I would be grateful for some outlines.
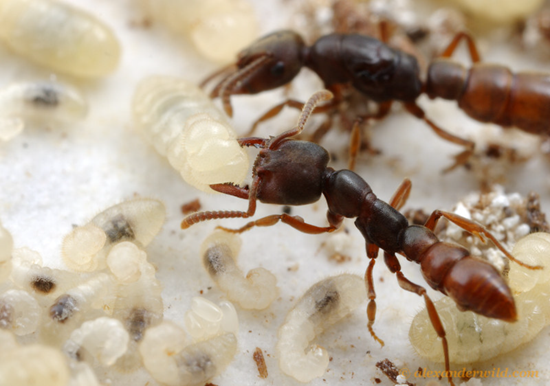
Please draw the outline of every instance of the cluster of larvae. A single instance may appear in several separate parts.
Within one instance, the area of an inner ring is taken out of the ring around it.
[[[251,4],[245,0],[141,0],[142,6],[149,17],[164,24],[175,33],[189,38],[200,53],[210,60],[223,63],[231,62],[239,51],[249,45],[258,36],[258,22]]]
[[[156,270],[148,261],[144,249],[160,231],[166,217],[164,205],[159,200],[140,198],[127,201],[109,208],[97,215],[87,224],[75,228],[63,241],[63,259],[73,272],[43,267],[40,254],[27,248],[13,249],[13,241],[9,232],[0,225],[0,342],[2,349],[0,356],[0,384],[26,386],[38,384],[49,386],[99,386],[109,371],[134,372],[144,366],[157,381],[170,385],[201,385],[219,373],[232,359],[236,351],[238,323],[237,315],[231,303],[224,302],[218,306],[202,298],[193,299],[191,311],[186,315],[185,324],[192,338],[188,342],[182,329],[172,322],[163,321],[164,304],[161,295],[162,287],[155,275]]]

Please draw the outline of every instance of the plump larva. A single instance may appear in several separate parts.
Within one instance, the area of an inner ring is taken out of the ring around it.
[[[236,303],[243,309],[254,309],[261,310],[267,308],[277,297],[279,292],[276,283],[276,278],[272,273],[263,268],[257,268],[249,271],[246,277],[236,264],[236,259],[240,250],[241,242],[240,238],[235,234],[219,231],[214,231],[203,243],[201,249],[201,255],[203,260],[203,264],[210,277],[216,282],[218,286],[227,296],[229,300]]]
[[[35,332],[41,320],[42,310],[35,299],[25,291],[12,289],[7,291],[0,296],[0,329],[11,330],[17,335],[22,336]]]
[[[225,333],[232,333],[237,335],[238,331],[238,317],[234,307],[229,301],[223,301],[218,305],[202,297],[194,297],[191,302],[191,310],[185,314],[185,323],[187,330],[192,337],[196,341],[206,340],[218,335]]]
[[[112,318],[105,317],[101,317],[91,321],[85,322],[77,329],[72,332],[69,339],[64,346],[64,350],[71,358],[89,361],[97,360],[102,366],[111,366],[120,357],[126,352],[130,338],[128,333],[120,321]],[[85,357],[92,356],[89,358]]]
[[[111,29],[90,14],[58,1],[52,0],[1,0],[0,5],[0,38],[13,50],[19,54],[33,61],[58,71],[76,76],[87,77],[99,77],[107,75],[115,70],[119,61],[121,48]]]
[[[146,198],[138,198],[110,207],[93,218],[88,224],[76,228],[65,237],[63,244],[63,259],[69,268],[79,271],[93,271],[105,268],[107,256],[113,245],[123,241],[130,241],[144,247],[148,245],[160,230],[165,220],[166,212],[164,204],[158,200]]]
[[[156,326],[148,329],[143,340],[140,345],[139,350],[145,366],[149,372],[158,382],[171,386],[190,386],[201,385],[218,374],[232,361],[237,349],[237,340],[235,335],[231,333],[222,334],[210,339],[187,345],[184,331],[174,323],[166,321]]]
[[[249,169],[249,160],[246,151],[240,147],[236,139],[236,134],[228,123],[224,113],[219,110],[205,93],[192,83],[177,78],[162,76],[154,76],[140,82],[135,92],[132,105],[135,124],[160,154],[166,157],[172,166],[178,171],[186,182],[205,192],[215,192],[209,188],[210,184],[230,182],[242,183]]]
[[[50,347],[38,344],[33,344],[25,346],[19,346],[12,335],[6,331],[0,330],[0,367],[0,385],[3,386],[67,386],[69,379],[69,370],[66,359],[60,351]]]
[[[0,141],[7,141],[21,132],[27,123],[39,125],[52,125],[63,124],[77,120],[85,116],[87,112],[87,104],[83,97],[78,90],[70,85],[47,81],[48,82],[23,82],[10,85],[0,91]]]
[[[510,23],[517,22],[527,17],[539,8],[544,2],[544,0],[528,0],[519,2],[515,0],[503,0],[496,2],[493,0],[455,0],[453,1],[471,15],[496,22],[503,23]]]
[[[344,274],[326,279],[317,283],[308,290],[288,314],[283,324],[279,329],[276,348],[281,371],[301,382],[308,382],[324,374],[329,364],[329,354],[323,347],[310,343],[323,331],[348,315],[366,300],[366,291],[363,278],[350,274]]]
[[[142,0],[145,8],[152,18],[163,23],[172,31],[189,37],[199,52],[207,58],[217,62],[231,62],[239,51],[250,44],[258,36],[258,23],[253,8],[246,0]]]
[[[526,263],[543,265],[545,269],[541,271],[529,270],[512,263],[509,274],[509,284],[513,292],[519,318],[517,322],[511,323],[485,317],[469,312],[460,312],[452,301],[446,297],[434,303],[447,333],[451,363],[460,364],[488,360],[498,355],[506,353],[531,340],[546,326],[550,324],[550,276],[545,273],[550,264],[550,233],[533,233],[518,241],[512,252],[515,257]],[[413,320],[409,333],[409,339],[418,354],[435,362],[442,362],[443,358],[441,344],[429,320],[425,308]]]

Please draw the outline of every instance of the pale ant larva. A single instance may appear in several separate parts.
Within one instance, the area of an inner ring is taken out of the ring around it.
[[[141,81],[136,90],[132,103],[135,122],[147,139],[161,155],[165,156],[186,182],[203,191],[213,193],[209,185],[230,182],[238,184],[243,182],[249,169],[249,160],[246,151],[240,146],[235,133],[228,123],[226,116],[216,107],[205,93],[190,82],[177,78],[165,76],[154,76]]]
[[[244,0],[142,0],[143,7],[152,18],[161,22],[174,32],[189,37],[196,48],[204,57],[217,62],[230,62],[238,52],[252,42],[258,34],[258,22],[251,4]]]
[[[27,124],[36,125],[62,125],[83,118],[88,110],[87,103],[79,91],[70,85],[51,81],[44,82],[24,82],[11,84],[0,91],[0,141],[7,141],[19,134]]]
[[[13,238],[11,234],[8,230],[4,228],[0,221],[0,284],[4,281],[10,273],[12,269],[12,262],[13,242]]]
[[[117,39],[110,28],[93,16],[81,10],[55,0],[1,0],[0,5],[0,38],[15,52],[35,62],[61,72],[80,77],[101,77],[113,72],[118,65],[121,49]]]
[[[446,297],[434,303],[446,332],[451,363],[460,364],[484,361],[513,350],[532,339],[546,326],[550,324],[550,277],[544,271],[527,269],[516,264],[512,264],[508,275],[509,285],[513,292],[518,314],[518,321],[513,323],[492,319],[470,312],[460,312],[453,302]],[[409,338],[413,346],[419,355],[435,362],[443,362],[441,346],[436,333],[431,326],[425,309],[416,315],[410,327]],[[519,240],[513,248],[512,255],[529,264],[539,264],[545,267],[550,266],[550,233],[533,233]]]
[[[73,270],[89,272],[106,268],[106,259],[112,247],[121,241],[130,241],[137,244],[141,247],[146,247],[159,232],[166,218],[166,209],[162,202],[154,199],[144,198],[137,198],[120,203],[105,210],[96,216],[86,225],[77,227],[64,238],[62,251],[63,259],[67,266]]]
[[[320,346],[310,343],[313,338],[343,318],[349,315],[362,303],[367,299],[366,289],[363,279],[357,275],[343,274],[335,277],[330,277],[315,284],[305,293],[292,310],[288,313],[284,323],[279,328],[276,348],[279,361],[279,366],[282,372],[301,382],[305,383],[323,375],[326,371],[330,360],[327,350]]]
[[[277,298],[279,293],[276,283],[276,277],[269,271],[261,267],[250,270],[245,276],[236,263],[241,244],[241,240],[237,235],[221,231],[216,231],[206,238],[201,247],[201,255],[205,269],[221,290],[225,293],[229,300],[238,304],[241,308],[261,310],[267,308]]]

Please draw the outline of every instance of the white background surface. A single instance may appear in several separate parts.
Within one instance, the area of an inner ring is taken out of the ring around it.
[[[245,210],[247,204],[244,200],[202,193],[185,184],[177,173],[140,136],[131,125],[130,102],[136,83],[146,76],[156,74],[176,75],[197,82],[218,67],[199,56],[186,40],[172,35],[159,25],[146,28],[134,24],[141,19],[134,2],[127,0],[73,0],[68,2],[89,10],[115,29],[123,47],[122,61],[116,74],[98,81],[82,81],[57,76],[79,86],[91,102],[88,119],[65,129],[30,128],[9,143],[0,145],[0,219],[14,237],[16,247],[28,247],[41,253],[46,263],[53,267],[63,267],[60,251],[62,240],[75,224],[84,224],[101,210],[134,196],[155,197],[166,203],[168,219],[161,233],[148,248],[149,260],[158,267],[158,275],[164,287],[165,318],[183,325],[183,315],[189,307],[191,299],[202,291],[205,297],[216,302],[224,298],[202,267],[199,255],[200,242],[215,228],[216,222],[199,224],[184,232],[180,230],[180,205],[199,197],[205,210]],[[340,265],[330,261],[320,245],[328,237],[302,234],[284,225],[250,231],[242,236],[243,246],[239,261],[244,271],[259,266],[269,269],[278,277],[281,295],[268,310],[259,312],[239,311],[240,324],[239,351],[229,368],[211,381],[218,385],[294,385],[299,383],[279,372],[274,349],[278,327],[301,294],[320,279],[342,272],[363,274],[367,264],[362,238],[350,220],[344,224],[352,234],[351,261]],[[380,198],[388,199],[404,177],[411,177],[413,189],[407,208],[448,209],[459,199],[479,186],[473,176],[463,169],[443,176],[440,172],[460,149],[440,140],[421,122],[397,108],[389,117],[376,125],[372,143],[384,153],[376,158],[365,155],[360,156],[358,170]],[[443,366],[424,361],[414,351],[407,338],[410,321],[423,306],[422,299],[399,288],[395,280],[380,260],[375,270],[378,310],[375,330],[387,344],[383,349],[367,334],[364,307],[320,337],[318,343],[327,348],[333,359],[325,377],[311,381],[311,385],[372,385],[377,377],[386,385],[392,384],[375,368],[375,363],[387,358],[414,371],[420,367],[441,371]],[[548,369],[550,330],[545,328],[533,342],[510,354],[467,368],[491,371],[493,367],[539,371],[539,381],[484,379],[483,385],[546,384],[550,378]],[[536,156],[532,161],[510,172],[507,189],[525,194],[532,190],[539,191],[547,211],[550,196],[547,161]],[[278,90],[258,96],[235,98],[235,129],[243,134],[257,115],[284,98],[282,91]],[[0,84],[21,80],[49,78],[52,72],[33,65],[0,47]],[[432,102],[422,98],[420,102],[429,116],[449,130],[471,127],[475,131],[482,126],[467,119],[452,103]],[[261,34],[288,26],[288,16],[293,10],[289,1],[256,0],[254,4],[261,22]],[[505,59],[516,69],[548,66],[508,46],[485,44],[484,57],[496,62]],[[345,167],[347,135],[334,131],[324,144],[341,160],[331,165],[337,169]],[[324,225],[326,206],[322,200],[317,204],[292,210],[310,223]],[[290,128],[297,116],[291,112],[263,126],[258,135],[266,136]],[[108,378],[115,385],[156,385],[145,372]],[[321,86],[303,73],[291,92],[304,100]],[[269,375],[268,379],[260,380],[252,355],[256,346],[264,349]],[[417,266],[403,262],[403,272],[414,282],[424,284]],[[281,207],[259,204],[256,217],[281,212]],[[226,220],[220,224],[236,228],[244,221]],[[409,379],[421,385],[428,381]]]

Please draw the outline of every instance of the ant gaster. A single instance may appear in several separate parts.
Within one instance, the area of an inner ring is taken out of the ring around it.
[[[398,210],[405,204],[411,189],[410,180],[404,180],[389,204],[378,199],[369,186],[358,174],[346,169],[337,171],[327,166],[330,158],[327,151],[315,143],[291,139],[301,132],[308,118],[318,103],[332,98],[332,94],[325,90],[313,95],[305,105],[296,127],[277,136],[266,139],[255,137],[239,139],[241,146],[254,146],[261,149],[254,164],[251,186],[241,187],[230,184],[210,185],[213,190],[248,200],[248,211],[221,211],[196,213],[185,218],[180,226],[185,229],[200,221],[227,218],[248,218],[254,215],[257,201],[281,205],[303,205],[315,202],[324,194],[328,207],[327,218],[330,226],[320,227],[306,223],[301,217],[282,214],[268,216],[249,223],[237,230],[222,228],[227,231],[240,233],[255,226],[271,226],[281,221],[304,233],[315,234],[334,231],[340,226],[344,218],[356,218],[355,224],[365,239],[367,256],[370,260],[365,276],[369,300],[367,310],[368,328],[374,339],[383,344],[372,328],[376,312],[375,293],[372,273],[379,249],[384,250],[384,260],[391,272],[396,274],[399,285],[406,290],[424,297],[431,323],[442,341],[445,358],[445,368],[449,371],[449,356],[445,331],[434,305],[423,287],[411,282],[403,275],[396,254],[402,254],[409,260],[419,264],[424,278],[431,287],[452,298],[461,311],[469,310],[485,316],[511,322],[518,320],[515,303],[510,289],[496,269],[487,262],[471,257],[469,251],[457,245],[439,241],[433,231],[439,218],[444,217],[483,240],[489,239],[511,260],[525,267],[536,269],[543,268],[529,266],[516,260],[488,231],[478,224],[454,214],[437,210],[432,213],[424,226],[409,225],[406,219]],[[448,371],[449,382],[453,384]]]
[[[388,114],[393,101],[400,101],[410,113],[426,122],[439,137],[466,148],[455,157],[455,163],[447,171],[467,162],[474,149],[474,143],[447,132],[428,119],[416,100],[423,92],[432,99],[441,98],[457,101],[459,107],[471,117],[479,121],[493,123],[506,127],[513,126],[533,134],[550,134],[550,78],[549,74],[523,73],[514,73],[504,66],[480,63],[480,58],[473,39],[466,33],[462,32],[456,35],[440,57],[430,63],[425,82],[421,81],[418,61],[414,56],[390,47],[380,40],[365,35],[333,33],[320,38],[310,46],[306,45],[300,35],[292,31],[284,30],[267,35],[239,53],[236,64],[222,69],[205,80],[203,85],[218,76],[225,75],[211,93],[211,97],[221,96],[225,111],[232,116],[230,96],[240,94],[254,94],[279,87],[288,83],[305,67],[312,69],[336,96],[331,103],[317,108],[315,112],[329,112],[342,101],[342,87],[349,84],[373,101],[378,102],[378,112],[360,118],[367,119],[380,119]],[[467,41],[470,55],[474,64],[468,69],[456,62],[449,60],[462,38]],[[286,106],[301,109],[304,103],[289,99],[272,108],[255,122],[249,135],[255,130],[257,124],[276,115]]]

